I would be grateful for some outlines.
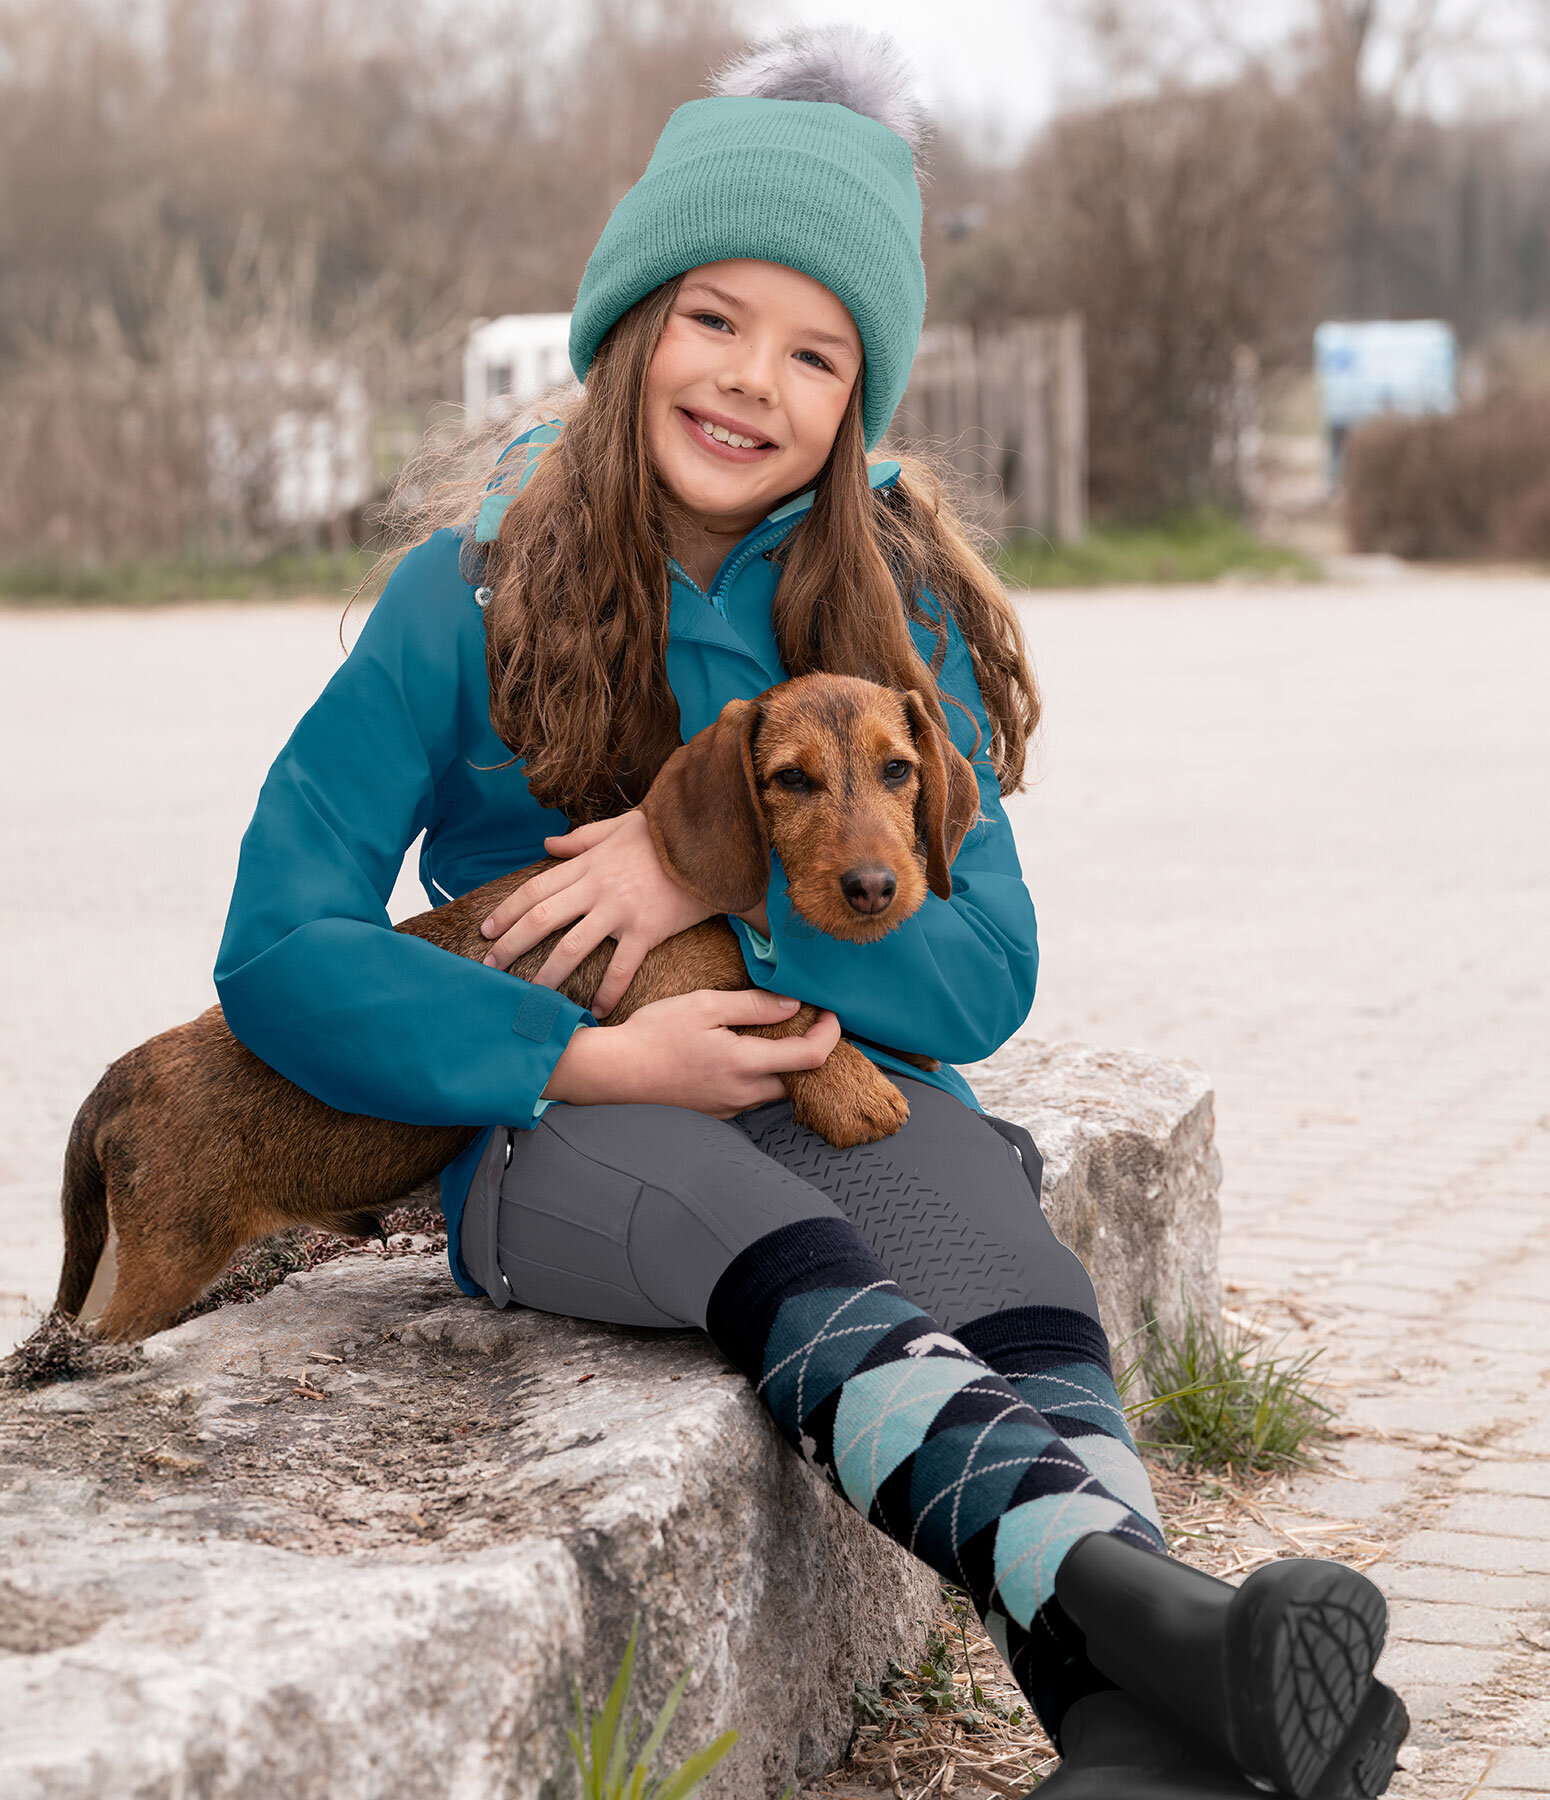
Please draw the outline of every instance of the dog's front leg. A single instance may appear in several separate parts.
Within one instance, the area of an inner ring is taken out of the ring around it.
[[[781,1077],[793,1102],[795,1120],[838,1149],[891,1137],[909,1118],[908,1102],[883,1071],[846,1039],[840,1039],[823,1064],[813,1069],[783,1072]],[[775,1025],[737,1028],[742,1033],[776,1039],[803,1034],[817,1018],[817,1010],[805,1003],[791,1019]]]
[[[876,1141],[895,1134],[909,1118],[909,1106],[900,1090],[875,1063],[843,1038],[821,1066],[812,1070],[786,1072],[782,1077],[793,1100],[795,1120],[839,1149]]]

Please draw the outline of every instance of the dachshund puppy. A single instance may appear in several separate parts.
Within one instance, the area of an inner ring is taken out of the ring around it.
[[[137,1339],[163,1328],[215,1278],[243,1245],[300,1223],[362,1237],[376,1231],[378,1215],[441,1169],[476,1137],[479,1127],[414,1125],[336,1111],[284,1078],[234,1038],[218,1005],[116,1059],[76,1114],[65,1153],[62,1198],[66,1244],[56,1307],[74,1317],[85,1303],[111,1224],[117,1237],[114,1291],[95,1329],[109,1340]],[[976,778],[915,691],[901,692],[855,678],[810,674],[725,706],[717,721],[668,758],[642,803],[656,849],[672,879],[722,913],[748,911],[766,891],[771,848],[780,853],[794,909],[834,938],[873,943],[918,909],[928,892],[951,895],[950,864],[979,813]],[[821,1067],[783,1075],[798,1121],[839,1148],[891,1136],[909,1116],[903,1096],[877,1065],[842,1038]],[[737,938],[724,917],[713,917],[667,940],[650,953],[604,1024],[622,1023],[651,1001],[698,990],[751,987]],[[454,953],[482,960],[488,948],[479,924],[513,888],[556,864],[548,857],[396,926]],[[606,938],[560,986],[572,1001],[589,1006],[616,946]],[[805,1004],[785,1022],[737,1029],[776,1039],[808,1030],[817,1011]],[[531,980],[568,925],[525,953],[509,972]]]

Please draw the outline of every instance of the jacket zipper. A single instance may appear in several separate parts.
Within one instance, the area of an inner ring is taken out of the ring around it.
[[[727,591],[741,569],[761,548],[769,538],[786,535],[787,522],[781,522],[753,537],[736,556],[734,560],[723,568],[709,591],[702,589],[675,558],[669,558],[670,566],[694,592],[709,603],[726,620],[727,616],[723,602]]]
[[[713,593],[718,589],[724,594],[743,567],[761,548],[766,539],[772,536],[784,536],[791,527],[783,520],[771,530],[753,538],[713,585]],[[722,610],[725,617],[724,609],[718,606],[718,610]]]

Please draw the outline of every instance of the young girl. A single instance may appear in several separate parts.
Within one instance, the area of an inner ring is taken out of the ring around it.
[[[246,836],[215,980],[230,1028],[262,1059],[335,1108],[409,1122],[487,1126],[442,1177],[453,1274],[467,1293],[631,1326],[700,1327],[749,1378],[786,1439],[872,1522],[966,1589],[1065,1760],[1046,1791],[1096,1800],[1258,1793],[1379,1793],[1404,1730],[1403,1708],[1371,1673],[1383,1639],[1384,1602],[1366,1579],[1331,1562],[1278,1561],[1234,1589],[1167,1557],[1155,1506],[1120,1407],[1090,1279],[1043,1221],[1038,1151],[1022,1129],[984,1114],[954,1064],[989,1056],[1028,1014],[1037,964],[1034,916],[1000,796],[1018,785],[1039,705],[1012,607],[919,470],[868,458],[903,395],[924,312],[915,111],[885,43],[833,31],[788,39],[722,75],[715,96],[679,108],[589,259],[572,317],[571,354],[585,397],[502,456],[475,517],[433,532],[397,566],[355,647],[274,762]],[[953,862],[951,888],[870,946],[829,939],[794,912],[777,855],[764,902],[733,921],[755,989],[666,999],[599,1031],[648,950],[709,914],[662,870],[637,805],[666,757],[738,699],[816,669],[917,689],[977,771],[982,815]],[[796,1125],[779,1074],[823,1062],[843,1027],[905,1092],[911,1115],[896,1137],[841,1153]],[[435,904],[547,854],[563,860],[491,914],[484,965],[391,930],[385,908],[405,849],[423,828],[420,877]],[[590,1012],[553,987],[607,937],[618,945]],[[731,1029],[785,1018],[801,999],[826,1009],[805,1036],[770,1041]],[[505,973],[517,956],[562,926],[567,932],[532,984]],[[925,1075],[881,1044],[943,1060]]]

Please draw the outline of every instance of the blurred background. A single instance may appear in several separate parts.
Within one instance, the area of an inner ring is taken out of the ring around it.
[[[977,492],[1020,580],[1080,580],[1117,572],[1209,574],[1226,565],[1298,571],[1296,558],[1358,551],[1439,557],[1550,558],[1550,3],[1544,0],[1278,0],[1248,9],[1206,0],[985,0],[756,6],[733,0],[591,0],[561,8],[517,0],[0,0],[0,594],[96,597],[330,586],[357,566],[387,484],[424,429],[457,430],[462,407],[518,406],[563,369],[564,313],[605,216],[643,166],[664,118],[724,55],[780,24],[850,22],[889,29],[914,63],[939,125],[925,215],[929,331],[899,432],[942,447]],[[1421,324],[1420,333],[1349,331],[1371,322]]]

